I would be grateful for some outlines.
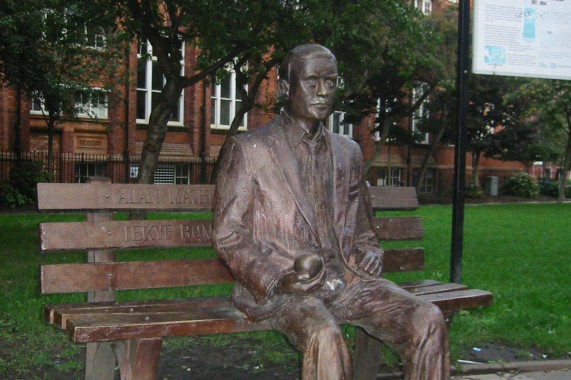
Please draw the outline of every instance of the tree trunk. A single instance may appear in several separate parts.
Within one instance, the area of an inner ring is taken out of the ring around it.
[[[426,174],[428,163],[430,158],[439,144],[443,136],[446,129],[447,121],[447,116],[446,118],[447,110],[446,101],[444,107],[442,111],[443,116],[441,120],[440,128],[435,136],[433,141],[424,157],[421,165],[420,172],[417,182],[416,186],[417,194],[420,189],[423,181]]]
[[[476,152],[472,152],[472,180],[475,185],[479,187],[480,187],[479,182],[479,163],[481,155],[481,151],[474,151]]]
[[[55,126],[55,118],[50,115],[48,118],[48,145],[47,170],[50,174],[55,180],[53,153],[53,145]]]
[[[570,169],[571,163],[571,118],[568,116],[568,139],[565,152],[563,163],[562,173],[560,181],[560,186],[559,186],[557,203],[563,203],[565,197],[565,193],[567,182],[567,174]]]
[[[382,131],[380,141],[376,145],[374,152],[372,156],[366,163],[364,167],[364,171],[367,176],[369,171],[379,155],[380,155],[385,144],[388,136],[390,127],[390,123],[392,123],[392,118],[391,120],[386,122]]]
[[[137,179],[137,183],[146,184],[151,184],[154,180],[154,174],[157,166],[160,153],[168,128],[167,124],[172,111],[176,107],[182,89],[175,79],[168,79],[151,113],[147,130],[147,136],[144,143],[138,175]]]

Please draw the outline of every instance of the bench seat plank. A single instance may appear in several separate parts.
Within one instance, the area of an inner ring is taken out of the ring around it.
[[[210,297],[206,298],[195,298],[172,300],[159,300],[124,302],[119,303],[117,302],[84,303],[53,305],[48,305],[44,307],[44,319],[48,322],[57,326],[61,329],[65,329],[67,320],[84,315],[100,315],[146,313],[152,313],[164,311],[191,311],[194,309],[210,307],[215,308],[221,306],[228,305],[229,302],[227,297]],[[450,283],[441,283],[434,281],[430,281],[430,285],[422,286],[415,286],[406,290],[416,295],[422,295],[436,293],[440,293],[468,289],[465,285]]]
[[[144,338],[238,332],[270,329],[267,323],[252,323],[239,311],[233,305],[230,297],[218,297],[214,298],[194,298],[179,300],[121,303],[95,303],[92,308],[90,304],[56,305],[47,314],[55,314],[54,323],[67,330],[70,338],[77,342]],[[444,313],[462,309],[491,305],[493,296],[489,292],[473,289],[457,284],[436,284],[426,287],[435,290],[425,293],[421,290],[417,297],[437,305]],[[435,292],[439,286],[442,292]]]
[[[111,302],[75,303],[71,304],[49,305],[44,305],[44,318],[47,322],[56,326],[62,329],[66,328],[67,319],[83,315],[101,315],[117,313],[153,312],[163,310],[189,310],[199,308],[217,307],[230,304],[228,296],[219,296],[217,297],[202,297],[179,299],[160,299],[141,301]]]
[[[444,312],[470,308],[491,305],[493,301],[493,295],[489,292],[477,289],[468,289],[466,290],[454,291],[442,293],[436,293],[421,295],[418,297],[424,300],[435,304]]]
[[[410,288],[406,290],[418,296],[421,295],[450,292],[468,289],[466,285],[454,283],[439,283],[433,285],[427,286]]]
[[[99,316],[95,315],[85,316],[67,320],[67,329],[71,339],[77,342],[141,339],[157,337],[164,337],[198,335],[266,330],[271,328],[268,323],[251,323],[244,315],[231,305],[224,307],[195,309],[191,311],[172,311],[157,313],[141,313]]]

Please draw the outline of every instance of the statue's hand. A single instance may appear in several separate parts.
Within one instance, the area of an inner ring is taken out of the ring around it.
[[[382,272],[382,264],[383,252],[377,252],[367,251],[362,257],[358,264],[358,268],[369,274],[376,277],[380,277]]]
[[[281,278],[278,283],[278,292],[283,293],[295,294],[301,296],[306,295],[319,288],[323,285],[326,277],[322,259],[319,255],[313,254],[309,254],[298,258],[294,261],[294,272],[288,274]]]

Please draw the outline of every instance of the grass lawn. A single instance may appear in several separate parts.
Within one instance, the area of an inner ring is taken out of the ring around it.
[[[562,357],[571,351],[571,316],[568,309],[571,304],[571,204],[513,204],[505,205],[466,206],[464,229],[463,282],[468,286],[491,291],[495,297],[493,307],[463,311],[453,320],[450,332],[452,359],[457,359],[463,350],[483,342],[493,342],[520,347],[536,347],[553,357]],[[63,370],[83,365],[69,358],[76,356],[78,348],[68,342],[64,334],[45,324],[41,318],[42,304],[83,299],[82,295],[60,295],[40,296],[38,292],[38,267],[39,263],[82,261],[83,254],[75,252],[39,254],[37,226],[39,221],[82,219],[81,215],[64,216],[56,214],[31,214],[0,214],[0,259],[0,341],[4,342],[0,347],[0,378],[7,373],[25,373],[26,369],[57,362]],[[388,277],[397,281],[429,278],[447,281],[449,271],[451,206],[422,206],[417,213],[424,218],[425,238],[421,244],[426,248],[427,270],[423,272]],[[169,289],[151,293],[150,297],[187,296],[188,289]],[[202,287],[196,294],[225,293],[229,288]],[[272,345],[282,344],[283,340],[268,334],[257,335]],[[205,252],[192,250],[192,256],[214,255],[211,249]],[[165,347],[179,344],[176,339],[170,339]],[[189,250],[174,253],[179,256],[189,256]],[[130,298],[133,293],[124,293],[121,298]],[[212,339],[227,341],[233,336]]]

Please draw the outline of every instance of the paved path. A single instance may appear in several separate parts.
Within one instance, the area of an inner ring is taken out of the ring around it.
[[[559,371],[540,371],[536,372],[514,373],[501,373],[497,374],[475,375],[468,375],[451,377],[454,380],[526,380],[571,380],[571,370],[561,370]]]
[[[460,373],[452,377],[453,380],[554,380],[571,380],[571,360],[565,359],[563,360],[531,361],[524,362],[500,363],[481,365],[465,365],[460,367]]]

